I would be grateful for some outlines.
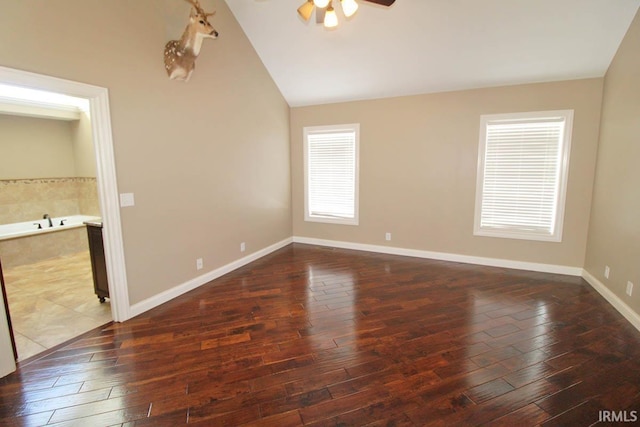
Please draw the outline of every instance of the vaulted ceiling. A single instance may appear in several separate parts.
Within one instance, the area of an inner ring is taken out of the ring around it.
[[[526,83],[598,77],[603,76],[640,5],[640,0],[400,0],[388,8],[360,1],[359,11],[348,20],[343,17],[338,0],[333,0],[341,24],[335,29],[329,31],[312,19],[307,24],[295,11],[305,0],[225,0],[290,106],[296,106]]]

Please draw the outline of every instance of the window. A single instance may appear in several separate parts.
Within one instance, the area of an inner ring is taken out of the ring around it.
[[[304,127],[305,204],[305,220],[310,221],[354,225],[358,225],[358,190],[359,124],[349,124],[336,126]]]
[[[569,162],[573,114],[571,110],[481,116],[479,158],[474,231],[475,235],[560,242],[562,238],[562,228]]]

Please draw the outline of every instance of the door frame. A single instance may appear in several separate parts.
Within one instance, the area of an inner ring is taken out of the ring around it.
[[[0,275],[1,297],[2,299],[6,317],[11,345],[13,353],[14,360],[18,361],[18,354],[13,331],[12,326],[10,313],[9,309],[7,296],[3,274],[2,264],[0,259]]]
[[[111,125],[108,89],[101,87],[0,66],[0,83],[28,88],[49,91],[89,100],[92,133],[96,162],[97,185],[103,223],[103,235],[111,308],[114,321],[119,322],[127,320],[131,317],[121,225],[119,201]]]

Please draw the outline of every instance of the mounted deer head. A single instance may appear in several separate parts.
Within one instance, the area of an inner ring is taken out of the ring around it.
[[[199,54],[204,38],[218,38],[218,33],[208,21],[208,17],[216,13],[206,13],[200,5],[198,0],[187,0],[193,7],[190,15],[189,22],[180,40],[172,40],[167,43],[164,50],[164,61],[166,70],[170,79],[172,79],[188,81],[195,67],[195,61]]]

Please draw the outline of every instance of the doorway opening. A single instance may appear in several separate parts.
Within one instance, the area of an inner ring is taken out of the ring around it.
[[[42,75],[0,67],[0,84],[21,88],[31,89],[78,98],[85,101],[91,118],[90,129],[94,151],[95,169],[95,182],[100,213],[103,225],[103,237],[105,261],[109,286],[111,317],[116,321],[123,321],[130,318],[127,286],[119,211],[114,158],[107,89]],[[60,265],[65,269],[74,264],[82,264],[86,274],[86,259],[81,256],[76,259],[62,259]],[[0,328],[8,328],[8,318],[0,320]],[[23,104],[38,104],[23,98],[19,103]],[[49,266],[52,270],[57,267]],[[33,309],[37,313],[37,306]]]

